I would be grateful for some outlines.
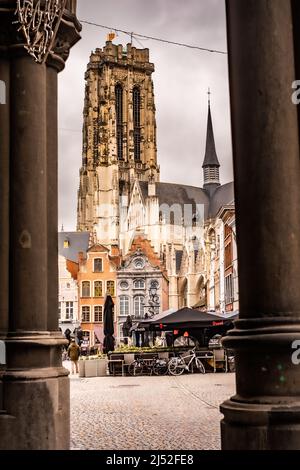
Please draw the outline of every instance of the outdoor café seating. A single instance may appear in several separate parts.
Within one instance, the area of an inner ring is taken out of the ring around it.
[[[214,372],[216,372],[216,371],[219,366],[226,372],[228,371],[228,367],[227,358],[226,352],[224,348],[220,348],[218,349],[214,349],[213,352],[213,364]]]
[[[135,358],[135,354],[134,353],[128,354],[129,353],[125,354],[124,355],[124,360],[122,368],[122,374],[123,376],[127,374],[125,373],[128,372],[129,365],[133,362]]]
[[[116,354],[109,356],[108,361],[108,363],[109,373],[114,376],[117,375],[124,375],[124,354]]]

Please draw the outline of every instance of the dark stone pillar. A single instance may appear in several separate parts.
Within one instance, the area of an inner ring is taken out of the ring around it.
[[[4,98],[3,102],[0,106],[0,222],[0,281],[1,285],[0,292],[0,341],[5,340],[6,334],[8,330],[8,310],[9,260],[9,170],[9,131],[10,111],[9,102],[10,66],[8,58],[5,55],[0,58],[0,79],[4,84],[4,89],[0,90],[5,94],[0,98]],[[0,414],[3,407],[3,394],[2,377],[4,366],[0,364]]]
[[[6,35],[1,36],[0,63],[7,61],[9,70],[9,104],[6,112],[10,115],[9,130],[5,129],[4,155],[9,154],[9,176],[7,160],[3,165],[6,176],[6,190],[9,194],[9,211],[7,200],[1,201],[4,211],[4,224],[7,237],[9,232],[9,251],[0,253],[0,272],[9,273],[9,287],[1,285],[0,304],[1,308],[0,327],[6,330],[7,363],[3,376],[3,411],[0,415],[0,449],[67,449],[69,445],[70,430],[69,415],[69,385],[68,372],[61,365],[61,347],[65,340],[58,331],[57,289],[57,74],[63,67],[71,47],[79,38],[80,27],[75,16],[66,10],[59,29],[53,52],[49,56],[46,64],[38,64],[27,53],[22,44],[20,35],[16,33],[16,26],[12,25],[16,2],[0,0],[0,31],[7,31]],[[8,312],[8,323],[2,309],[3,304]]]
[[[8,276],[9,254],[9,226],[8,222],[9,214],[9,132],[10,110],[9,104],[10,66],[8,59],[5,57],[0,57],[0,78],[5,84],[5,99],[6,103],[0,105],[0,188],[0,241],[0,275],[1,283],[3,287],[0,291],[0,338],[7,333],[8,326]]]
[[[58,163],[57,159],[58,145],[57,116],[57,72],[54,61],[53,66],[48,66],[46,73],[47,103],[46,103],[48,115],[47,138],[47,187],[48,197],[47,214],[48,236],[48,278],[52,280],[48,285],[48,331],[58,331],[58,263],[53,254],[58,252],[58,235],[57,231],[58,217],[58,211],[57,200],[58,186],[57,182],[58,174]]]
[[[240,319],[224,341],[225,346],[236,351],[236,395],[221,405],[224,418],[221,425],[223,449],[300,449],[300,366],[292,363],[292,342],[300,337],[300,172],[297,108],[291,101],[292,83],[296,78],[295,71],[291,2],[279,0],[226,0],[227,16],[232,119],[239,274]]]

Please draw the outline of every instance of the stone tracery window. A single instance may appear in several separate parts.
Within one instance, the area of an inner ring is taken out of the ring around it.
[[[123,89],[121,85],[117,84],[115,88],[116,111],[116,124],[117,146],[117,154],[118,160],[123,160]]]
[[[141,104],[140,91],[138,87],[134,87],[133,90],[133,108],[134,140],[134,160],[136,161],[141,161],[140,148],[141,133],[140,128],[140,110]]]

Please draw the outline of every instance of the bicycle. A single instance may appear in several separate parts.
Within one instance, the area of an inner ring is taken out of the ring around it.
[[[168,372],[172,375],[177,376],[183,374],[184,371],[191,372],[191,366],[195,366],[201,373],[205,374],[205,368],[202,362],[196,355],[196,348],[194,348],[186,354],[184,354],[179,357],[175,357],[170,360],[168,366]]]
[[[165,375],[168,371],[168,359],[161,359],[157,358],[153,358],[151,362],[147,361],[142,358],[138,358],[133,361],[128,367],[128,371],[129,375],[134,376],[140,376],[146,372],[150,375],[154,374],[155,375]]]

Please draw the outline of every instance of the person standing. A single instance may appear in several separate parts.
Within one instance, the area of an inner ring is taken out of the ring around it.
[[[75,339],[71,339],[71,342],[68,348],[68,354],[71,361],[71,373],[74,374],[74,370],[75,368],[75,373],[78,373],[78,362],[80,350],[79,346],[76,344]]]

